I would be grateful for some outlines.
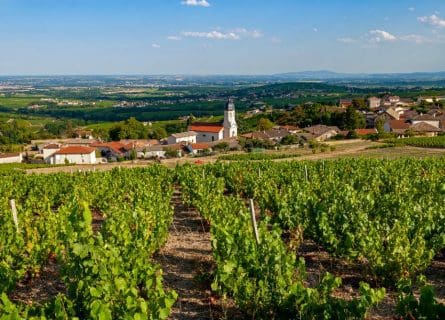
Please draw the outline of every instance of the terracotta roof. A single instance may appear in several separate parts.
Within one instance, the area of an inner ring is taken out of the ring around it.
[[[113,142],[101,143],[97,143],[91,144],[91,147],[98,148],[108,148],[112,150],[116,153],[123,153],[127,150],[126,145],[120,142],[116,141],[111,141]]]
[[[55,154],[90,154],[96,151],[95,150],[94,148],[93,148],[81,146],[72,146],[64,148],[63,148],[56,152]]]
[[[299,130],[299,127],[291,125],[283,125],[285,126],[280,126],[280,128],[285,129],[290,131],[294,131]]]
[[[442,132],[443,130],[425,122],[420,122],[415,124],[410,127],[410,130],[417,132]]]
[[[372,129],[356,129],[355,131],[359,136],[372,134],[376,134],[377,132],[378,131],[374,128],[370,128]]]
[[[427,114],[423,114],[413,118],[414,121],[438,121],[440,120],[435,117],[431,115]]]
[[[403,120],[389,120],[388,123],[391,129],[396,130],[405,130],[409,128],[410,126],[411,125]]]
[[[108,143],[104,146],[108,146],[110,147],[118,150],[124,148],[125,146],[126,145],[118,141],[113,141]]]
[[[191,130],[197,132],[204,132],[219,133],[222,129],[223,131],[224,127],[220,125],[192,125],[188,128]]]
[[[337,133],[340,132],[339,128],[335,126],[317,125],[309,127],[308,127],[303,130],[317,136],[319,136],[330,131],[336,131]]]
[[[56,144],[49,144],[43,147],[45,148],[42,149],[60,149],[60,145]]]
[[[206,143],[196,143],[194,144],[190,144],[191,147],[195,150],[200,150],[207,149],[211,148],[210,144]]]
[[[4,154],[0,154],[0,158],[4,158],[17,157],[21,155],[21,153],[6,153]]]

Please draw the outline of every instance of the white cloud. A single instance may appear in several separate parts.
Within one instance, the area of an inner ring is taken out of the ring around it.
[[[339,42],[348,44],[356,42],[356,40],[352,38],[348,37],[344,37],[342,38],[338,38],[337,41]]]
[[[226,33],[218,31],[202,32],[185,31],[185,32],[180,33],[185,37],[204,38],[210,39],[223,40],[237,40],[241,39],[239,35],[233,32],[230,32]]]
[[[253,39],[259,38],[263,36],[261,32],[257,30],[248,30],[244,28],[237,28],[237,29],[226,31],[219,30],[215,30],[207,32],[185,31],[181,32],[182,37],[203,38],[217,40],[240,40],[243,38],[255,38]]]
[[[409,7],[408,9],[409,11],[414,12],[415,11],[415,7]]]
[[[153,42],[152,47],[157,49],[161,47],[159,44],[155,43],[154,44]]]
[[[185,0],[180,3],[183,5],[190,6],[194,6],[209,7],[210,5],[210,3],[206,0]]]
[[[167,40],[174,41],[179,41],[183,39],[179,36],[169,36],[168,35]]]
[[[440,18],[438,15],[434,14],[430,16],[428,16],[418,17],[418,19],[421,23],[428,24],[435,27],[444,27],[445,29],[445,20]]]
[[[272,37],[271,39],[270,37],[270,41],[273,43],[277,44],[282,43],[282,40],[281,39],[276,37]]]
[[[318,28],[314,27],[313,30],[314,32],[318,32]]]
[[[383,41],[392,42],[397,40],[397,37],[386,31],[376,29],[378,30],[373,30],[369,31],[369,33],[371,36],[369,40],[372,43],[379,43]]]
[[[241,36],[252,38],[261,38],[263,35],[260,31],[256,30],[248,30],[244,28],[236,28],[238,29],[234,29],[233,32]]]
[[[425,37],[421,35],[411,34],[408,35],[400,36],[400,40],[404,41],[411,42],[418,44],[422,44],[432,42],[432,40]]]
[[[389,42],[407,42],[416,44],[437,43],[441,43],[440,37],[433,38],[422,35],[416,34],[395,35],[383,30],[375,29],[377,30],[370,30],[368,33],[357,38],[346,37],[338,38],[336,42],[345,43],[343,44],[361,43],[364,47],[368,48],[373,47],[373,48],[377,47],[380,43]]]

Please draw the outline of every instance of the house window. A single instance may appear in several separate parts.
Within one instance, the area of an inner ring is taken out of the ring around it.
[[[212,136],[212,143],[215,139],[214,136]]]

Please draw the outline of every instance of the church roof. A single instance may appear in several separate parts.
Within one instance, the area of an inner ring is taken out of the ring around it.
[[[192,124],[188,129],[197,132],[205,132],[218,133],[225,128],[221,125],[219,124],[213,125],[215,124]]]

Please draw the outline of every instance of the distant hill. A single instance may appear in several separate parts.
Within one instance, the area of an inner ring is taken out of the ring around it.
[[[445,80],[445,71],[437,72],[425,72],[403,73],[377,73],[373,74],[361,73],[356,74],[352,73],[338,73],[330,71],[321,70],[319,71],[314,71],[292,72],[288,73],[274,74],[273,77],[282,80],[338,80],[342,79],[349,80],[355,79],[360,80],[383,80],[406,81],[428,81]]]

